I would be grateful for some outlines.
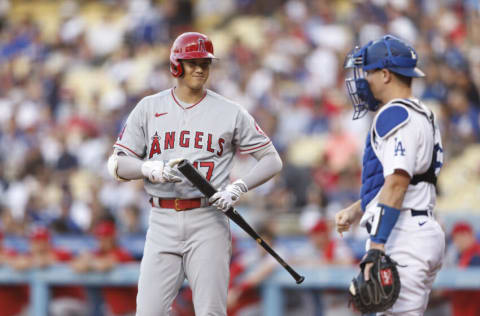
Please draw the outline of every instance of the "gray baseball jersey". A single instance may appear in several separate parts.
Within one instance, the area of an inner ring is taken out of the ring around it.
[[[187,159],[217,188],[227,183],[232,165],[231,163],[237,148],[241,154],[251,153],[271,145],[270,140],[261,129],[249,113],[239,105],[209,90],[205,94],[204,98],[197,103],[184,108],[184,104],[177,99],[172,88],[141,100],[131,113],[114,147],[141,159],[150,160],[168,160],[182,157]],[[145,179],[145,189],[151,196],[189,198],[203,195],[185,180],[180,184],[155,184]]]
[[[126,153],[144,160],[168,160],[182,157],[188,159],[217,188],[228,182],[234,154],[237,150],[241,153],[252,153],[272,145],[270,140],[256,123],[250,114],[239,105],[207,89],[204,97],[196,104],[184,104],[175,97],[174,89],[169,89],[141,100],[131,113],[114,147]],[[140,272],[137,301],[137,316],[169,315],[172,303],[184,279],[187,278],[193,291],[193,298],[196,315],[226,315],[226,302],[229,277],[229,264],[231,252],[231,239],[228,218],[213,206],[178,212],[172,209],[165,209],[153,207],[150,214],[149,225]],[[153,196],[165,198],[193,198],[203,196],[187,179],[179,183],[155,184],[144,178],[144,185],[147,193]]]

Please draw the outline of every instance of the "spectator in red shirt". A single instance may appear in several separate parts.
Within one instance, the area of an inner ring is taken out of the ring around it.
[[[70,262],[73,258],[72,254],[66,250],[53,247],[51,243],[51,235],[47,228],[43,227],[36,227],[29,233],[30,251],[18,257],[16,261],[16,265],[17,269],[45,269],[57,264],[65,264]],[[50,311],[49,315],[56,316],[83,316],[87,315],[88,311],[86,307],[86,295],[82,287],[76,286],[53,286],[49,309]]]
[[[28,285],[16,285],[2,284],[0,287],[0,316],[15,316],[26,315],[28,307]],[[3,247],[3,233],[0,232],[0,264],[2,267],[8,266],[16,268],[16,264],[17,252],[12,249],[7,249]]]
[[[472,227],[467,222],[457,222],[454,226],[451,233],[453,242],[458,252],[458,259],[457,264],[459,268],[474,267],[480,267],[480,244],[476,239]],[[452,316],[480,316],[480,290],[460,290],[458,291],[452,291],[450,294],[452,310]]]
[[[116,242],[116,230],[113,221],[101,221],[94,229],[94,234],[98,242],[98,248],[94,251],[89,253],[85,253],[79,256],[73,263],[74,270],[80,273],[85,273],[90,271],[105,272],[110,270],[123,263],[134,261],[133,257],[125,250],[120,247]],[[137,288],[130,286],[107,286],[101,289],[108,311],[109,315],[119,316],[134,315],[136,308],[136,300]]]
[[[331,232],[331,228],[326,220],[322,219],[318,219],[308,231],[309,243],[304,248],[297,251],[297,258],[292,262],[305,267],[311,267],[318,268],[329,265],[338,266],[352,265],[354,262],[354,257],[352,251],[344,241],[335,237]],[[348,302],[348,296],[345,292],[332,289],[326,289],[324,290],[318,290],[304,291],[301,298],[306,314],[321,315],[327,316],[334,315],[353,315],[345,302]]]
[[[236,243],[232,243],[234,253],[230,267],[230,281],[227,302],[227,313],[229,316],[252,315],[261,315],[261,299],[259,291],[259,286],[264,280],[270,276],[274,269],[278,267],[278,263],[263,248],[256,246],[250,250],[240,255],[236,252]],[[260,226],[257,230],[260,236],[280,254],[284,258],[286,258],[281,249],[273,245],[275,236],[271,227],[267,226]]]
[[[349,265],[354,263],[354,257],[350,248],[346,245],[342,239],[337,239],[332,236],[330,228],[326,220],[320,219],[315,222],[315,224],[308,230],[309,243],[306,247],[298,251],[297,258],[294,262],[306,266],[315,266],[328,264],[339,265]]]

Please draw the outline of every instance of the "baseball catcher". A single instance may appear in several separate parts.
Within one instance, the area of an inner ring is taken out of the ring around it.
[[[391,35],[386,35],[381,38],[353,51],[347,56],[345,67],[352,70],[352,77],[346,79],[347,90],[353,105],[353,119],[358,119],[370,112],[374,112],[372,124],[366,136],[362,167],[362,183],[359,200],[340,211],[336,215],[336,227],[339,234],[348,231],[352,225],[357,223],[366,229],[370,236],[365,247],[368,251],[360,265],[361,273],[352,281],[350,292],[354,306],[363,313],[381,312],[384,316],[423,316],[435,277],[442,265],[445,247],[445,234],[433,215],[435,206],[437,177],[443,164],[443,150],[440,131],[433,112],[418,99],[412,96],[412,79],[426,75],[417,67],[418,56],[414,48],[402,40]]]

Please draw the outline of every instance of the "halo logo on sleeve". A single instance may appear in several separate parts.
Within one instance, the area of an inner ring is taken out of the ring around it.
[[[255,122],[255,127],[256,129],[261,135],[266,136],[267,136],[265,133],[257,123],[255,120],[254,124]]]

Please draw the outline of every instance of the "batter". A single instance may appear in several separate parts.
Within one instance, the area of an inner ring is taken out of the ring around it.
[[[282,169],[282,162],[270,139],[261,129],[249,113],[239,105],[205,88],[214,54],[212,42],[202,33],[189,32],[179,36],[173,44],[170,57],[170,72],[178,80],[175,87],[144,98],[136,106],[130,114],[114,146],[114,152],[108,162],[109,172],[119,181],[143,179],[146,192],[151,196],[151,209],[145,247],[140,269],[137,300],[137,316],[170,315],[172,303],[186,277],[192,289],[196,316],[225,315],[231,251],[231,238],[228,219],[222,212],[237,202],[244,193],[270,179]],[[175,167],[183,159],[187,159],[217,188],[223,188],[208,201]],[[233,157],[237,151],[243,154],[249,154],[257,159],[257,164],[240,179],[229,183]]]

